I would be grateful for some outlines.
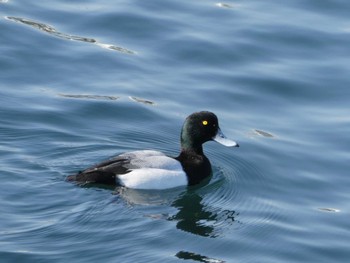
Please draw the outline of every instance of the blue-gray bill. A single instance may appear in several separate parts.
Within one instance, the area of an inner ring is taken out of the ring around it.
[[[217,142],[225,146],[230,147],[239,147],[238,143],[234,141],[227,138],[222,132],[220,128],[219,128],[217,133],[212,139]]]

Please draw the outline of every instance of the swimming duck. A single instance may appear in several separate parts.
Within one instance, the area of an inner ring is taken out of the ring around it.
[[[67,177],[67,181],[75,181],[82,184],[90,183],[116,185],[137,189],[162,189],[171,188],[183,185],[194,185],[209,177],[212,173],[211,165],[209,159],[204,155],[202,143],[213,140],[228,147],[238,147],[239,145],[235,142],[226,138],[219,126],[217,117],[214,113],[206,111],[202,111],[191,114],[187,117],[183,125],[181,133],[181,151],[178,157],[170,157],[161,152],[152,150],[143,150],[124,153],[91,167],[76,174]]]

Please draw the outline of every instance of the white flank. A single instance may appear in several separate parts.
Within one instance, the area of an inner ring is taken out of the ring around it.
[[[182,168],[181,164],[176,160],[167,156],[160,152],[154,151],[137,151],[124,154],[121,156],[126,156],[131,158],[130,165],[138,167],[133,169],[128,174],[118,175],[118,178],[125,187],[137,189],[163,189],[172,188],[188,184],[186,175]]]

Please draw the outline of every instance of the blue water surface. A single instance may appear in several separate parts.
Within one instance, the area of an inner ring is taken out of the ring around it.
[[[67,1],[0,0],[0,176],[0,262],[184,262],[335,262],[347,262],[350,257],[350,177],[350,112],[349,108],[350,94],[350,2],[345,0],[231,1],[122,1]],[[240,148],[227,148],[211,142],[205,144],[205,151],[213,166],[213,177],[209,183],[189,188],[185,187],[160,191],[147,191],[106,187],[80,187],[65,181],[66,176],[119,153],[141,149],[156,149],[171,155],[178,154],[181,126],[186,116],[198,110],[210,110],[218,115],[221,128],[227,136],[239,142]]]

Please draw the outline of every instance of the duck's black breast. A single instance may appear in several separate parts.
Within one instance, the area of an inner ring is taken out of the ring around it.
[[[210,162],[208,158],[203,154],[198,154],[194,152],[185,150],[183,150],[178,157],[174,158],[176,159],[180,162],[188,178],[188,184],[190,185],[194,185],[199,183],[204,179],[212,175],[212,171]]]

